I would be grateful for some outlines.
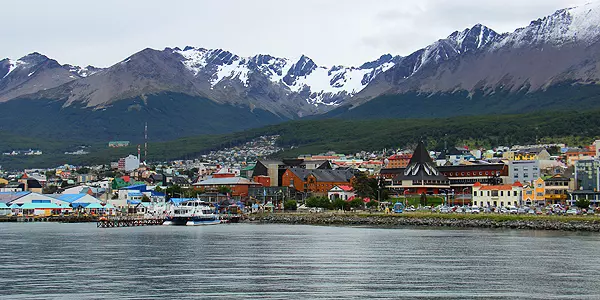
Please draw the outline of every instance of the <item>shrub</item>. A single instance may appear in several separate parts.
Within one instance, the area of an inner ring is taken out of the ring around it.
[[[289,200],[284,203],[284,210],[288,211],[293,211],[297,210],[297,202],[294,200]]]

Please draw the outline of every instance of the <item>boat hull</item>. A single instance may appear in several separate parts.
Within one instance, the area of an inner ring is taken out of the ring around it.
[[[193,220],[187,221],[186,226],[196,226],[209,225],[213,225],[220,224],[221,222],[220,220],[216,219],[214,220]]]
[[[163,224],[167,226],[191,226],[210,225],[214,225],[222,223],[218,218],[205,218],[183,217],[172,217],[166,219]]]

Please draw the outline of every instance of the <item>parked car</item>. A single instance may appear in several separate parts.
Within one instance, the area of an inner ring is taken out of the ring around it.
[[[473,206],[470,211],[473,214],[479,214],[480,212],[480,211],[479,207],[475,206]]]
[[[404,211],[409,212],[414,212],[417,210],[413,207],[415,206],[412,206],[405,208]]]
[[[515,207],[513,206],[508,208],[510,214],[518,214],[518,209]]]
[[[445,207],[441,207],[439,210],[440,213],[451,213],[452,211],[450,207],[449,207],[443,206]]]
[[[578,215],[580,214],[580,210],[579,212],[576,208],[571,208],[567,210],[566,213],[568,215]]]

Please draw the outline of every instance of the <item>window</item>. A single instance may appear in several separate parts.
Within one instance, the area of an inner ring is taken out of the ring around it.
[[[482,174],[483,176],[483,172],[479,172],[480,177]]]
[[[516,197],[518,195],[517,191],[514,191],[513,195]]]
[[[500,196],[503,197],[504,195],[503,191],[500,191]]]
[[[496,190],[492,191],[491,192],[492,197],[498,197],[498,191]]]
[[[484,193],[482,190],[480,194],[482,197]]]

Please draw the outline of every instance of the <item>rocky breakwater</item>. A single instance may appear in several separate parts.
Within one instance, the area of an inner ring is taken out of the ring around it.
[[[460,215],[456,217],[449,215],[442,215],[412,216],[408,214],[403,215],[359,214],[318,213],[312,214],[283,214],[273,214],[253,215],[248,218],[247,222],[266,223],[321,225],[362,226],[396,227],[409,226],[444,227],[463,228],[495,228],[518,229],[545,230],[582,231],[600,232],[600,220],[596,218],[582,218],[575,220],[571,217],[555,217],[551,218],[541,217],[517,217],[505,218],[501,216],[491,215],[489,217],[480,215],[476,216]]]

